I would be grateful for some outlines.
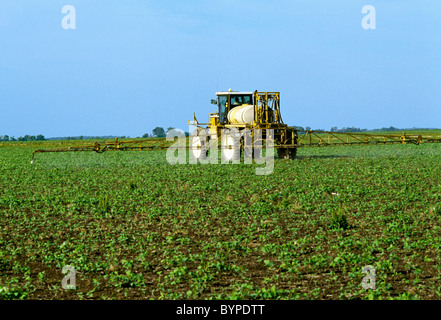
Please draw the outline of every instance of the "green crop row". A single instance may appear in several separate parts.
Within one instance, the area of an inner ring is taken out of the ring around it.
[[[441,163],[441,144],[311,148],[299,149],[296,161],[276,159],[273,173],[265,176],[254,175],[258,164],[220,165],[167,164],[165,151],[89,153],[57,153],[37,154],[34,164],[29,164],[34,144],[1,145],[0,153],[0,299],[439,299],[441,294]],[[72,265],[76,272],[76,289],[62,289],[62,267]],[[376,269],[375,289],[363,289],[362,280],[368,275],[361,270],[368,264]]]

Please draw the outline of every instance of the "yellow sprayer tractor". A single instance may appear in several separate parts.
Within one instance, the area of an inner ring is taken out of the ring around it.
[[[212,146],[218,147],[220,142],[222,159],[228,162],[240,160],[241,151],[249,158],[253,154],[256,159],[271,141],[270,147],[277,149],[278,157],[284,159],[295,159],[297,148],[304,147],[337,146],[350,145],[383,144],[392,144],[397,143],[404,144],[437,143],[441,142],[441,136],[409,134],[383,134],[315,131],[307,130],[301,132],[283,123],[280,108],[280,92],[245,92],[233,91],[216,92],[217,99],[211,100],[212,104],[216,104],[218,108],[217,112],[208,114],[208,123],[199,123],[193,112],[193,120],[188,123],[193,127],[188,144],[182,148],[189,149],[192,160],[203,161],[207,156]],[[36,153],[51,152],[93,151],[100,153],[107,151],[142,150],[165,150],[174,144],[174,139],[154,138],[127,140],[116,140],[96,142],[88,145],[74,145],[67,147],[35,150],[32,155],[32,162]]]
[[[241,151],[250,152],[254,151],[255,156],[260,157],[264,141],[271,137],[278,152],[279,158],[288,159],[294,159],[296,155],[298,135],[295,129],[283,123],[280,110],[280,92],[238,92],[229,90],[224,92],[216,92],[217,99],[210,102],[218,106],[218,112],[208,114],[208,123],[199,123],[193,113],[193,121],[188,124],[197,126],[196,132],[191,135],[190,142],[190,152],[194,159],[205,159],[209,150],[209,140],[221,138],[221,154],[223,159],[227,161],[240,159]],[[207,125],[206,129],[200,126]]]

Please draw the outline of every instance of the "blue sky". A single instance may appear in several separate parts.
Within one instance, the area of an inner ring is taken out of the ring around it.
[[[210,102],[216,92],[229,89],[247,91],[280,91],[282,114],[286,124],[328,129],[333,126],[344,127],[379,128],[384,126],[407,127],[441,127],[441,0],[405,0],[372,1],[342,0],[305,1],[214,0],[162,1],[134,0],[88,0],[18,0],[0,1],[0,135],[18,136],[42,134],[48,137],[86,135],[123,135],[135,137],[151,131],[155,126],[176,127],[188,131],[188,122],[194,111],[200,122],[216,109]],[[73,5],[76,10],[76,30],[64,30],[60,24],[65,15],[60,12],[64,5]],[[364,5],[373,5],[376,10],[376,30],[364,30],[361,25]]]

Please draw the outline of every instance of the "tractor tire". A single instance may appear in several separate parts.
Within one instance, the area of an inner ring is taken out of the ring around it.
[[[255,148],[253,151],[253,156],[255,159],[259,159],[263,157],[262,154],[263,149],[261,148]]]
[[[279,159],[286,159],[286,160],[290,159],[294,160],[296,156],[297,150],[297,148],[279,148],[278,151],[278,155]]]
[[[190,154],[194,160],[203,160],[207,158],[208,148],[208,137],[204,135],[199,135],[199,131],[198,134],[191,137],[190,150]]]
[[[293,148],[289,149],[290,151],[290,159],[294,160],[296,157],[297,152],[297,148]]]
[[[222,136],[221,145],[221,152],[222,158],[225,162],[234,161],[240,160],[241,147],[240,143],[240,139],[239,137],[235,137],[234,134],[225,134]]]
[[[289,159],[290,157],[289,149],[285,148],[278,148],[277,150],[278,154],[278,158],[281,159]]]

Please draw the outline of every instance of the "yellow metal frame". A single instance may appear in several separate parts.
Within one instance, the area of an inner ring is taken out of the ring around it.
[[[258,92],[253,92],[254,102],[254,119],[253,124],[221,124],[219,121],[219,113],[209,113],[207,123],[199,123],[193,112],[193,122],[188,123],[195,125],[201,129],[205,125],[209,130],[209,135],[214,135],[221,136],[222,130],[227,128],[248,129],[252,130],[259,129],[264,131],[270,129],[277,131],[275,144],[275,147],[292,148],[296,147],[295,140],[295,130],[283,123],[280,110],[280,92]],[[230,106],[231,96],[237,94],[233,92],[227,92],[227,103],[226,114],[231,110]]]

